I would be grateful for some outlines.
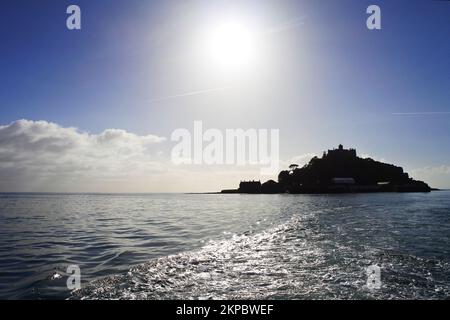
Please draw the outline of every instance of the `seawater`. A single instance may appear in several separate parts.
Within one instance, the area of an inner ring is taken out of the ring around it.
[[[395,194],[300,195],[96,194],[0,194],[0,298],[5,299],[375,299],[447,299],[450,295],[450,192],[440,191],[426,194]],[[66,285],[67,277],[66,270],[69,265],[79,265],[83,289],[71,292]],[[370,290],[367,286],[367,268],[374,265],[381,267],[381,290]]]

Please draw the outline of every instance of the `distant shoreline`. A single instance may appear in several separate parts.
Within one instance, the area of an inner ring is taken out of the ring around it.
[[[325,193],[246,193],[234,192],[230,193],[222,192],[210,192],[188,193],[183,193],[189,195],[213,195],[217,194],[224,195],[333,195],[356,194],[390,194],[413,193],[431,193],[429,192],[399,192],[383,191],[378,192],[347,192],[333,193],[329,193],[323,192]],[[435,192],[450,191],[450,189],[442,189],[432,188],[430,192]]]
[[[166,194],[179,195],[183,194],[186,195],[204,195],[211,194],[209,195],[220,194],[227,194],[227,193],[217,192],[145,192],[141,193],[129,192],[113,193],[91,192],[0,192],[0,195],[12,195],[16,194],[29,195],[118,195],[116,196],[125,195],[162,195]],[[450,188],[440,189],[434,188],[430,191],[450,191]],[[394,193],[392,192],[375,192],[378,193]],[[243,193],[228,193],[229,194],[245,194]],[[320,193],[323,194],[337,194],[335,193]],[[276,193],[279,194],[290,194],[288,193]],[[357,192],[353,194],[358,194]]]

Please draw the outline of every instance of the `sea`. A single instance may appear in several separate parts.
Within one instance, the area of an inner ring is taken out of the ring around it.
[[[436,191],[431,193],[397,193],[322,195],[155,194],[36,194],[16,193],[0,194],[0,299],[280,299],[450,299],[450,191]]]

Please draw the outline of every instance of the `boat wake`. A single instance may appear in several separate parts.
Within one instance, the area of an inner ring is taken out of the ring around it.
[[[352,243],[346,243],[330,237],[326,230],[322,230],[315,214],[311,213],[307,215],[296,215],[287,222],[258,233],[249,232],[233,236],[228,240],[211,241],[201,249],[156,259],[132,268],[126,274],[109,277],[94,281],[80,290],[73,292],[70,299],[249,299],[435,299],[441,299],[449,296],[450,268],[448,262],[420,258],[365,246],[365,250],[356,249]],[[368,290],[366,268],[372,265],[378,265],[382,271],[382,288],[378,290]]]

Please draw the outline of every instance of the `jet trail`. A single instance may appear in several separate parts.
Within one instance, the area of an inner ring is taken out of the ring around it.
[[[155,98],[148,101],[150,102],[155,102],[173,99],[198,95],[211,93],[216,92],[223,91],[227,89],[226,87],[221,87],[217,88],[212,88],[203,90],[188,92],[175,95],[168,96],[157,98]]]

